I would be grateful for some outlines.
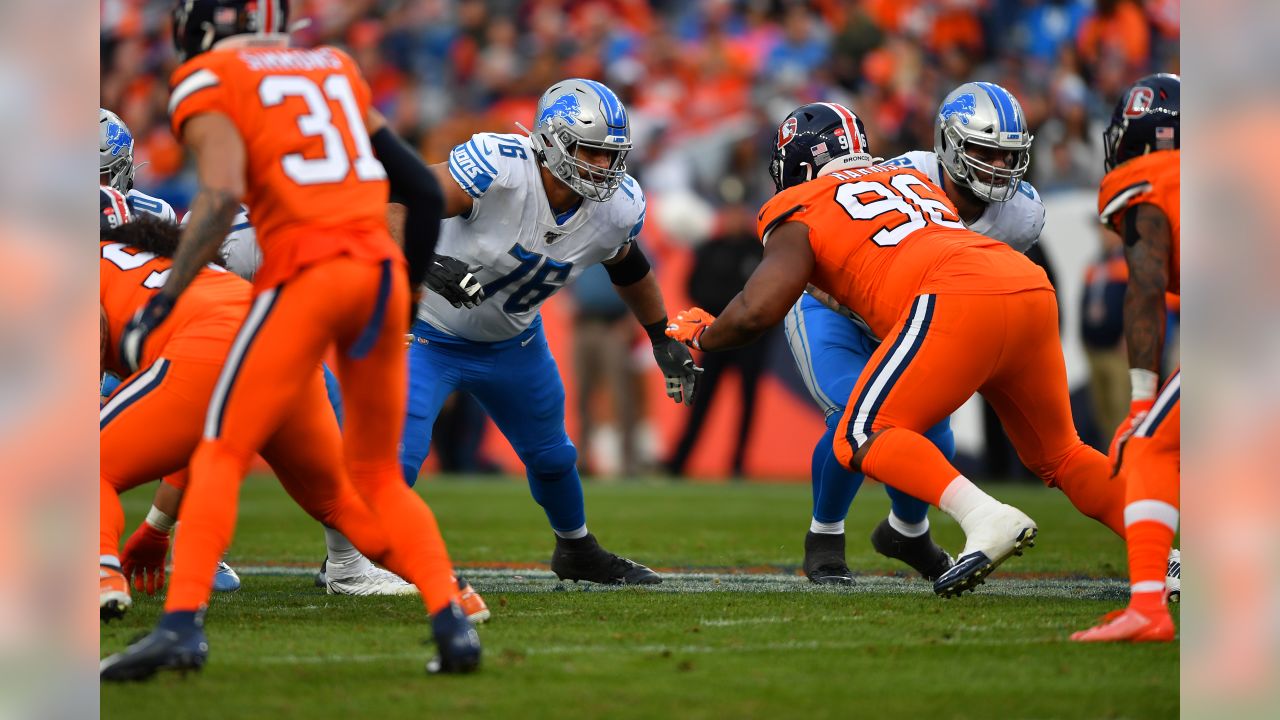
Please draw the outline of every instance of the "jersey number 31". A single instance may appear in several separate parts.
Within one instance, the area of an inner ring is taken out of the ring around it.
[[[306,158],[300,153],[291,153],[281,158],[285,174],[297,184],[306,185],[343,182],[351,171],[352,165],[341,130],[335,124],[329,101],[337,102],[345,118],[345,125],[356,153],[354,168],[356,178],[361,181],[386,180],[385,169],[374,155],[366,127],[348,77],[339,73],[325,77],[322,88],[311,78],[289,75],[273,75],[265,77],[259,87],[260,101],[268,108],[281,104],[288,97],[299,97],[305,102],[308,112],[297,117],[298,126],[304,137],[321,137],[325,156],[317,158]]]

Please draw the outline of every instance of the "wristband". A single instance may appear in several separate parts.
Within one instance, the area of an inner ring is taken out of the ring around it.
[[[150,509],[146,517],[145,522],[155,529],[166,534],[172,531],[176,524],[176,520],[160,510],[153,505]]]
[[[1131,402],[1152,401],[1155,397],[1159,380],[1157,373],[1145,369],[1131,368],[1129,372],[1131,385]]]
[[[665,316],[657,322],[642,325],[652,344],[655,345],[668,339],[665,333],[666,328],[668,324],[668,318]]]

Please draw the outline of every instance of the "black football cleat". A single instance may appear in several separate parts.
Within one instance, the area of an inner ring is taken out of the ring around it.
[[[167,629],[163,623],[142,639],[132,644],[122,652],[110,656],[100,661],[100,680],[110,682],[140,681],[149,679],[159,670],[199,671],[205,663],[208,655],[208,645],[200,619],[192,626],[181,630]]]
[[[551,561],[551,568],[560,580],[586,581],[611,585],[644,585],[661,584],[662,578],[649,568],[609,552],[600,546],[593,534],[588,533],[585,537],[578,539],[567,539],[557,536],[555,549]]]
[[[327,555],[322,563],[318,572],[316,572],[313,578],[313,583],[315,587],[323,589],[327,587]]]
[[[480,666],[482,651],[478,634],[460,607],[455,603],[451,603],[446,608],[436,613],[432,618],[432,629],[438,654],[427,663],[427,672],[433,674],[462,674],[476,671]]]
[[[846,538],[844,534],[826,534],[809,531],[806,535],[804,546],[805,552],[803,569],[807,578],[813,583],[821,585],[853,585],[854,580],[845,558]]]
[[[943,549],[933,541],[928,531],[917,537],[907,536],[894,529],[886,517],[874,530],[869,538],[875,551],[884,556],[904,562],[918,572],[925,580],[935,581],[955,564],[955,560]]]

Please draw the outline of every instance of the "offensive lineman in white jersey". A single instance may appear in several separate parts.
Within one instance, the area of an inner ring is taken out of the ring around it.
[[[612,584],[655,584],[662,580],[653,570],[604,550],[587,529],[575,448],[565,432],[563,384],[543,332],[539,306],[590,265],[603,262],[618,292],[647,331],[659,365],[667,379],[667,394],[677,402],[692,403],[698,369],[684,345],[665,337],[666,312],[659,286],[636,240],[645,219],[645,198],[638,184],[625,173],[625,158],[631,146],[627,112],[612,90],[594,80],[572,79],[556,83],[541,96],[531,135],[481,133],[453,149],[448,162],[432,166],[444,190],[446,206],[436,253],[463,261],[475,273],[474,302],[454,306],[438,295],[426,294],[419,305],[410,352],[410,397],[400,456],[407,483],[414,483],[429,449],[432,426],[443,402],[454,389],[469,392],[480,402],[524,462],[533,498],[543,507],[557,538],[550,568],[561,578]]]
[[[1025,252],[1037,242],[1045,222],[1045,208],[1036,190],[1022,178],[1029,164],[1032,140],[1022,109],[1011,93],[992,83],[974,82],[961,85],[945,97],[936,119],[934,152],[912,151],[881,164],[910,167],[925,173],[954,203],[967,227]],[[820,584],[849,584],[854,581],[845,559],[844,519],[864,476],[844,469],[832,454],[833,433],[844,411],[843,405],[879,342],[857,318],[812,286],[788,314],[784,322],[789,345],[811,395],[826,414],[827,430],[815,448],[812,464],[814,508],[805,543],[804,573],[812,582]],[[929,537],[928,504],[887,486],[891,501],[890,515],[872,532],[871,541],[878,553],[905,562],[931,581],[952,566],[954,560]],[[956,449],[948,418],[924,433],[950,461]]]

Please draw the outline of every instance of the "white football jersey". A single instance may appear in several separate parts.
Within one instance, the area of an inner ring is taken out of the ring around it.
[[[567,217],[555,217],[545,194],[536,157],[526,135],[481,133],[452,150],[448,166],[454,179],[474,200],[469,215],[444,219],[436,252],[481,268],[476,273],[485,288],[486,298],[477,308],[455,308],[436,293],[424,292],[417,316],[442,331],[469,340],[489,343],[513,338],[531,325],[544,301],[592,265],[610,259],[638,236],[645,218],[645,199],[638,182],[626,175],[616,193],[604,203],[585,200]]]
[[[145,194],[136,189],[130,189],[126,195],[126,201],[130,211],[136,215],[144,213],[151,215],[168,222],[177,222],[177,216],[171,205],[162,199]]]
[[[251,282],[262,262],[262,253],[256,241],[256,231],[250,221],[247,206],[241,204],[240,210],[235,217],[231,228],[220,249],[220,253],[227,268],[237,275]],[[181,219],[183,227],[189,223],[190,211]]]
[[[1040,196],[1030,182],[1022,180],[1018,190],[1009,201],[1002,203],[990,203],[977,221],[966,225],[969,229],[1007,244],[1019,251],[1024,253],[1037,242],[1045,224],[1046,211]],[[934,151],[911,151],[881,164],[913,168],[922,172],[934,183],[945,189],[948,181]]]

